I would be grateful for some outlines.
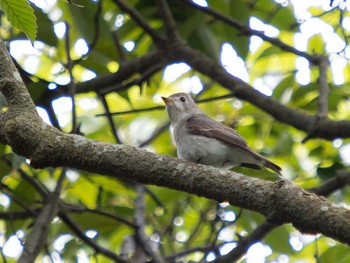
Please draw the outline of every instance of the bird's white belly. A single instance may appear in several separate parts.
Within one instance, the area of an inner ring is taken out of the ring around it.
[[[177,150],[178,158],[198,163],[219,167],[223,167],[230,168],[238,165],[242,163],[238,160],[235,160],[234,155],[231,154],[231,149],[223,143],[215,139],[202,136],[192,135],[188,135],[186,136],[182,136],[182,138],[176,138]]]

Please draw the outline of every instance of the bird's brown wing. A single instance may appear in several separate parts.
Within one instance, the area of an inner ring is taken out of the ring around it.
[[[194,115],[186,121],[186,127],[188,132],[192,134],[197,135],[213,138],[231,145],[244,149],[248,148],[247,143],[243,137],[238,134],[235,130],[225,126],[207,116],[203,114]]]
[[[223,142],[235,147],[238,147],[248,152],[253,156],[264,163],[265,166],[271,169],[280,174],[281,168],[275,164],[265,158],[248,147],[247,143],[243,137],[238,134],[235,130],[223,125],[207,116],[203,114],[196,114],[187,120],[185,125],[189,133],[195,135],[203,136],[216,139]]]

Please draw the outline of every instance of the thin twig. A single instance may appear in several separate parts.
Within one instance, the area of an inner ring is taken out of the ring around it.
[[[328,58],[323,56],[320,60],[318,67],[319,67],[319,76],[318,80],[320,92],[319,94],[318,105],[318,116],[322,118],[327,117],[328,113],[328,106],[329,86],[327,76],[327,72],[329,64]]]
[[[110,114],[114,116],[117,115],[132,114],[136,113],[153,111],[157,110],[161,110],[165,109],[165,106],[155,106],[157,107],[153,107],[141,109],[136,109],[128,111],[114,112],[113,112]],[[228,94],[220,96],[204,99],[196,101],[196,103],[202,103],[214,101],[224,99],[231,98],[234,96],[231,94]],[[97,114],[96,117],[105,116],[107,115],[105,114]]]
[[[272,224],[267,221],[266,221],[261,224],[251,233],[247,236],[240,239],[237,245],[232,251],[227,254],[223,256],[221,256],[210,262],[215,263],[226,263],[235,262],[244,255],[250,246],[254,243],[258,241],[263,239],[266,235],[274,229],[278,227],[278,226]]]
[[[120,39],[118,35],[118,31],[116,30],[114,30],[111,34],[118,52],[120,57],[120,61],[122,62],[126,60],[126,58],[127,58],[120,42]]]
[[[308,189],[308,191],[309,191],[318,195],[324,196],[327,197],[336,191],[341,189],[348,185],[350,185],[350,171],[342,170],[336,172],[336,176],[322,184],[322,185]]]
[[[196,252],[201,252],[205,253],[211,250],[212,249],[212,245],[207,245],[209,246],[200,246],[187,249],[171,255],[165,257],[165,260],[168,262],[179,262],[174,260]],[[217,250],[218,249],[223,246],[227,244],[233,243],[237,243],[233,241],[229,242],[224,242],[216,245],[215,249]]]
[[[148,187],[144,186],[145,188],[146,193],[150,196],[150,197],[157,205],[158,206],[164,209],[165,211],[165,206],[161,201]]]
[[[161,40],[160,36],[157,33],[145,20],[137,10],[123,1],[124,0],[113,0],[113,2],[117,4],[120,8],[122,10],[131,16],[135,21],[146,33],[150,35],[154,42],[160,42]]]
[[[46,188],[34,179],[34,177],[30,176],[20,168],[16,169],[21,176],[21,177],[30,184],[45,198],[48,196],[49,192]],[[11,162],[6,156],[2,156],[2,160],[10,167],[12,167],[12,163]]]
[[[135,189],[137,193],[137,197],[135,201],[135,223],[137,227],[136,230],[136,239],[140,246],[144,251],[146,254],[152,258],[152,262],[157,263],[163,263],[164,261],[163,259],[152,247],[149,239],[145,233],[146,222],[145,217],[145,187],[141,184],[136,184]]]
[[[162,125],[147,139],[141,143],[137,146],[141,148],[146,146],[153,142],[158,136],[168,129],[170,125],[170,121],[167,121],[166,123]]]
[[[66,67],[69,73],[70,78],[69,89],[69,93],[72,103],[72,126],[71,133],[77,133],[77,117],[75,100],[76,88],[75,81],[73,73],[74,64],[70,54],[70,27],[68,23],[66,21],[65,26],[66,24],[66,29],[65,46],[67,54],[67,62]]]
[[[27,207],[29,206],[23,202],[22,203],[22,199],[18,198],[15,196],[16,194],[11,188],[2,182],[0,182],[0,190],[3,191],[5,190],[6,191],[10,193],[12,193],[12,195],[9,194],[5,192],[2,193],[7,196],[11,199],[12,203],[13,202],[17,204],[18,204],[18,206],[22,208],[26,211],[34,216],[38,215],[37,214],[36,211],[38,210],[33,210]]]
[[[161,16],[165,26],[167,35],[169,40],[173,40],[177,41],[181,39],[177,28],[176,23],[173,17],[169,7],[167,1],[163,0],[157,0],[158,5],[159,13]]]
[[[36,258],[45,244],[46,244],[50,226],[53,219],[57,214],[59,210],[60,197],[60,193],[62,182],[64,178],[65,173],[64,169],[63,169],[55,189],[53,193],[49,195],[46,205],[41,209],[40,213],[36,219],[31,231],[26,238],[26,242],[24,246],[23,251],[18,261],[20,263],[34,262]]]
[[[94,249],[96,253],[100,253],[113,260],[116,262],[121,263],[130,263],[118,255],[111,251],[102,247],[86,236],[83,231],[78,224],[77,224],[67,215],[61,212],[60,211],[59,216],[64,223],[82,240],[87,244]]]
[[[102,210],[96,209],[90,209],[86,207],[78,206],[70,204],[64,202],[60,202],[62,203],[60,204],[64,211],[65,210],[66,210],[70,212],[78,213],[82,213],[86,212],[104,216],[111,219],[118,221],[120,223],[124,224],[132,229],[135,229],[136,227],[137,226],[133,223],[127,220],[112,213],[107,212]]]
[[[40,209],[34,209],[36,210],[28,211],[22,211],[4,212],[0,212],[0,219],[5,220],[13,221],[14,220],[21,220],[33,217],[37,214],[40,213]]]
[[[117,129],[115,125],[114,121],[110,112],[108,103],[105,97],[105,95],[101,95],[99,96],[103,106],[106,113],[105,113],[106,115],[112,131],[112,133],[115,139],[118,144],[122,144],[122,142],[118,134]]]
[[[152,66],[148,69],[147,69],[143,72],[141,77],[125,83],[125,82],[120,83],[117,85],[113,87],[108,87],[100,90],[99,92],[102,96],[103,95],[116,91],[123,91],[133,86],[140,86],[140,89],[143,83],[148,80],[156,73],[163,68],[163,64],[159,63]]]
[[[92,40],[88,45],[88,53],[83,56],[85,56],[92,51],[95,47],[98,41],[100,33],[100,17],[102,10],[102,1],[104,0],[99,0],[97,4],[97,8],[96,12],[94,16],[94,35]]]

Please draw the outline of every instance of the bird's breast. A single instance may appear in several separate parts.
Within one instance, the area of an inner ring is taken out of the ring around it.
[[[202,136],[189,134],[185,129],[174,129],[174,137],[176,144],[177,148],[177,152],[178,158],[198,163],[221,167],[226,166],[224,165],[228,160],[228,155],[227,157],[228,150],[226,145],[220,141],[215,139]]]

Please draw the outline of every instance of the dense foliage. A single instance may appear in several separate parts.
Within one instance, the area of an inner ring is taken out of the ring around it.
[[[33,5],[38,31],[33,48],[23,32],[12,28],[3,15],[1,19],[0,37],[9,43],[9,50],[39,112],[44,119],[58,129],[104,142],[134,145],[162,155],[176,156],[176,148],[171,138],[170,125],[160,97],[183,91],[193,94],[204,112],[228,126],[233,127],[246,139],[251,147],[283,168],[283,176],[305,189],[316,188],[316,192],[329,198],[333,202],[348,208],[350,194],[347,188],[349,173],[345,170],[350,162],[349,132],[343,131],[341,121],[350,118],[349,86],[350,76],[348,40],[350,28],[347,2],[321,1],[316,5],[304,6],[296,1],[245,0],[203,1],[209,7],[202,7],[189,0],[143,0],[55,1],[36,1]],[[33,223],[48,199],[48,192],[58,190],[62,209],[51,223],[47,239],[37,260],[47,262],[109,262],[124,259],[142,263],[147,259],[156,262],[204,262],[216,259],[231,262],[243,257],[248,262],[294,262],[298,260],[302,262],[348,262],[350,255],[347,246],[322,235],[303,235],[291,225],[271,226],[260,214],[179,191],[117,179],[68,168],[33,169],[26,158],[16,155],[8,145],[0,145],[1,156],[0,167],[0,217],[2,257],[4,262],[15,262],[21,254],[19,241],[25,242]],[[274,180],[275,176],[267,170],[256,171],[246,168],[233,169],[249,176]],[[327,191],[319,188],[332,178],[337,185]],[[227,71],[225,76],[215,67],[221,63]],[[4,112],[8,106],[3,98],[0,102]],[[322,127],[328,119],[336,121],[327,127]],[[314,123],[306,122],[309,117],[314,117]],[[230,257],[220,257],[230,251]]]

